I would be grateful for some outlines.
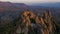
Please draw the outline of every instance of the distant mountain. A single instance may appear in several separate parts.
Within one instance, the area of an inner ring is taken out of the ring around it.
[[[60,2],[56,2],[58,3],[40,3],[30,4],[30,6],[38,6],[49,7],[60,8]]]
[[[27,6],[23,3],[17,3],[5,2],[0,2],[0,7],[3,6],[1,7],[6,7],[17,6]]]
[[[35,13],[38,12],[42,12],[47,9],[45,8],[49,8],[48,7],[52,9],[52,10],[57,10],[55,11],[59,10],[60,10],[60,9],[53,9],[51,7],[59,8],[60,7],[60,3],[37,3],[30,5],[29,5],[22,3],[17,3],[5,2],[0,2],[0,12],[11,11],[15,12],[16,10],[16,12],[19,11],[21,12],[25,10],[31,10],[35,12]]]
[[[18,11],[22,10],[27,9],[27,5],[23,3],[17,3],[5,2],[0,2],[0,12],[7,11]]]

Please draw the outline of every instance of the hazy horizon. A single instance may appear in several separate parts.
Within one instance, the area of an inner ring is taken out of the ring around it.
[[[23,3],[27,4],[38,3],[53,3],[60,2],[60,0],[0,0],[0,1],[4,2],[8,2],[17,3]]]

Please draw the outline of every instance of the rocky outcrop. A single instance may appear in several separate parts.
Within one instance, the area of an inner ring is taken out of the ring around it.
[[[55,30],[55,25],[52,20],[53,19],[51,14],[48,10],[45,14],[39,15],[35,15],[33,12],[29,11],[24,11],[22,15],[21,16],[22,20],[23,21],[19,22],[24,24],[20,24],[21,25],[25,24],[24,25],[24,27],[20,30],[25,32],[22,33],[27,34],[54,34]],[[21,28],[23,26],[19,27]],[[20,33],[19,32],[19,34],[20,34]]]
[[[0,26],[0,31],[3,31],[1,32],[0,33],[3,34],[56,34],[56,28],[57,24],[53,18],[52,14],[50,13],[52,12],[47,11],[47,12],[42,14],[38,13],[40,14],[35,14],[34,12],[30,11],[24,11],[18,18],[12,21],[12,22],[5,25]]]

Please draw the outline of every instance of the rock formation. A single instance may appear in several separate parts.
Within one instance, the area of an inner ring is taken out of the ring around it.
[[[2,33],[1,31],[0,33],[3,34],[56,34],[56,22],[55,22],[51,13],[52,12],[47,11],[46,13],[40,14],[41,13],[37,14],[36,14],[31,11],[25,11],[17,18],[19,19],[16,19],[10,23],[3,26],[0,26]],[[2,31],[2,30],[3,30],[4,31]]]
[[[26,29],[26,33],[23,34],[54,34],[55,30],[55,28],[52,20],[52,16],[50,12],[48,10],[45,14],[39,15],[35,15],[33,12],[29,11],[24,11],[21,17],[22,17],[22,22],[20,22],[25,24],[25,26],[24,27],[28,29]],[[22,29],[25,30],[24,28]]]

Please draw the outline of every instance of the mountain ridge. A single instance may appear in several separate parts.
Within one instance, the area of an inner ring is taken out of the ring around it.
[[[30,4],[30,6],[40,6],[47,7],[51,7],[60,8],[60,2],[56,2],[58,3],[40,3]],[[28,5],[29,5],[29,4],[28,3]]]

